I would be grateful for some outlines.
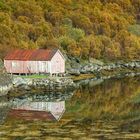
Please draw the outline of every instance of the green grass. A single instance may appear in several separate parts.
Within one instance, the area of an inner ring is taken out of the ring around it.
[[[28,76],[24,75],[20,75],[16,77],[27,78],[40,79],[44,78],[48,78],[50,76],[46,74],[39,74],[41,75],[37,74],[32,74],[34,75],[26,75]]]

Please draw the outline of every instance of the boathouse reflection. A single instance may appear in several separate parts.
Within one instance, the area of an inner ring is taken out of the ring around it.
[[[28,120],[40,119],[47,120],[55,120],[59,121],[64,113],[65,111],[65,101],[48,102],[44,101],[30,101],[28,100],[23,102],[23,99],[21,102],[20,99],[17,103],[17,100],[15,105],[14,103],[14,105],[11,110],[10,109],[9,115],[12,116],[16,118],[20,118]]]

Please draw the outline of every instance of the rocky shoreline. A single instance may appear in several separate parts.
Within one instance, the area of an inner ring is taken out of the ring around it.
[[[78,67],[73,68],[72,68],[69,70],[68,70],[70,74],[76,75],[85,74],[94,74],[98,72],[101,72],[105,70],[106,71],[121,70],[131,70],[133,71],[137,69],[140,69],[140,60],[135,60],[137,61],[126,62],[122,62],[120,61],[112,63],[103,63],[100,61],[95,61],[88,64],[79,65],[77,64]]]
[[[13,87],[12,82],[12,77],[10,76],[6,73],[4,68],[3,65],[2,61],[0,59],[0,96],[7,94],[8,91]]]
[[[5,73],[1,73],[0,80],[0,96],[7,94],[9,90],[20,89],[20,88],[29,91],[34,87],[44,87],[51,90],[57,90],[71,88],[75,88],[79,85],[76,84],[76,81],[80,81],[88,79],[93,79],[94,81],[98,81],[102,79],[102,80],[111,78],[115,77],[132,76],[140,75],[140,61],[131,61],[133,62],[124,63],[120,62],[104,64],[91,63],[80,67],[79,69],[72,69],[68,71],[65,77],[57,77],[37,78],[31,78],[19,76],[15,76],[11,77],[11,76]],[[87,77],[81,78],[83,74],[91,74],[91,77]],[[73,77],[74,75],[74,79]]]

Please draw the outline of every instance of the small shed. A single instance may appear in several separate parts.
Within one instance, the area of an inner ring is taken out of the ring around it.
[[[65,59],[63,55],[59,49],[44,49],[28,50],[24,50],[20,49],[22,50],[16,50],[12,51],[8,54],[7,55],[4,59],[4,65],[8,73],[17,74],[31,74],[48,73],[52,74],[65,73]]]

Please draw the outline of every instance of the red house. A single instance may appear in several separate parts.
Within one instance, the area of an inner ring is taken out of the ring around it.
[[[59,49],[46,49],[48,50],[43,49],[29,50],[24,50],[20,49],[22,50],[15,50],[10,52],[4,59],[4,65],[8,73],[18,74],[41,73],[48,73],[53,74],[64,73],[65,71],[65,59],[63,55],[60,51]]]

